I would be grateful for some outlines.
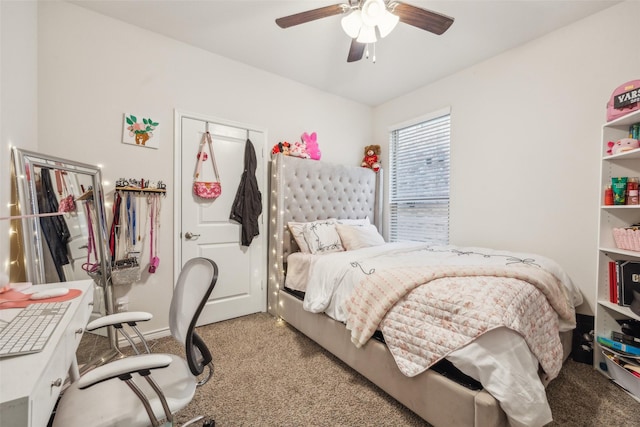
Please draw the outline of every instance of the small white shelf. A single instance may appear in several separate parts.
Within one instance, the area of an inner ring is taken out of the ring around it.
[[[604,157],[603,160],[609,161],[620,160],[635,159],[639,159],[640,157],[640,148],[633,150]]]
[[[632,318],[636,320],[640,321],[640,317],[631,311],[629,307],[621,306],[615,303],[605,300],[600,299],[597,303],[602,306],[621,314],[626,317]]]
[[[621,128],[627,128],[631,125],[639,122],[640,118],[640,111],[636,111],[606,123],[603,127],[608,128],[616,127]]]
[[[604,209],[640,209],[640,205],[602,205],[601,208]]]
[[[599,249],[602,253],[606,255],[608,254],[619,255],[627,257],[633,257],[640,258],[640,251],[633,251],[610,247],[600,247]]]

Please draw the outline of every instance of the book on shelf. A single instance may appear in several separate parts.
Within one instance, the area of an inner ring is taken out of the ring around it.
[[[640,348],[640,338],[632,335],[625,334],[621,332],[613,331],[612,334],[611,338],[615,341],[635,346],[639,346]]]
[[[629,306],[633,300],[633,287],[634,283],[640,283],[640,262],[626,261],[618,261],[619,274],[618,277],[619,284],[618,289],[618,304],[624,306]]]
[[[609,261],[608,266],[609,294],[609,301],[622,306],[629,306],[633,300],[633,287],[634,283],[640,283],[640,262],[628,261]]]
[[[618,303],[618,291],[617,286],[618,288],[617,271],[617,263],[614,261],[610,261],[608,264],[609,291],[609,301],[616,304]]]
[[[640,346],[634,346],[622,343],[606,337],[598,336],[596,341],[601,345],[607,348],[612,349],[636,357],[640,356]]]

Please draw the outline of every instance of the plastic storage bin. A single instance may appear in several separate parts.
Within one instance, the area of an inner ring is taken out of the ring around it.
[[[607,367],[607,371],[613,380],[637,398],[640,399],[640,378],[636,377],[628,371],[619,365],[609,357],[607,351],[601,351],[605,357]]]

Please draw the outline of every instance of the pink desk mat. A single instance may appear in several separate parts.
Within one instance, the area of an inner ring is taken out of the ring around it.
[[[23,308],[31,304],[59,302],[70,300],[82,294],[82,291],[78,289],[69,289],[69,292],[65,295],[56,297],[37,300],[29,300],[28,295],[21,292],[11,290],[0,294],[0,309],[19,308]]]

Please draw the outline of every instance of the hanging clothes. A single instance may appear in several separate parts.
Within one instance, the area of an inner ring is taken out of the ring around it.
[[[109,246],[111,257],[111,262],[112,266],[115,263],[117,254],[117,240],[119,236],[120,216],[122,198],[119,192],[116,192],[114,196],[113,215],[113,219],[110,231],[109,242]]]
[[[245,145],[244,169],[238,189],[231,209],[230,219],[242,224],[242,236],[241,241],[243,246],[249,246],[254,238],[259,234],[259,228],[258,219],[262,211],[262,200],[255,174],[257,165],[255,150],[251,142],[248,138]]]
[[[44,236],[48,246],[60,281],[66,280],[62,266],[69,264],[67,245],[71,235],[66,222],[62,216],[40,217],[40,222]],[[52,182],[49,168],[42,168],[40,173],[41,177],[41,190],[38,194],[38,208],[40,213],[51,213],[58,212],[59,206]]]

